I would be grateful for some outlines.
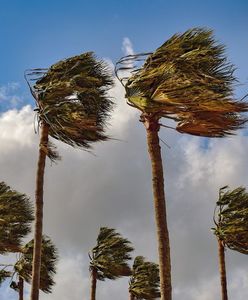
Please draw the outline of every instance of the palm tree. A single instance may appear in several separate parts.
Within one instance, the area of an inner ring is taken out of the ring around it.
[[[96,300],[96,286],[97,280],[103,281],[107,279],[115,280],[123,276],[131,276],[131,270],[128,264],[128,262],[131,258],[130,254],[133,250],[133,248],[128,240],[124,238],[118,233],[113,229],[105,227],[101,227],[99,234],[97,238],[97,244],[91,251],[89,255],[90,261],[91,282],[91,300]]]
[[[141,111],[140,121],[144,124],[147,135],[148,150],[151,157],[154,202],[157,233],[159,260],[161,292],[161,300],[172,300],[170,247],[166,211],[164,188],[163,168],[158,133],[161,126],[171,128],[171,126],[161,124],[160,119],[165,118],[177,122],[176,130],[181,133],[186,133],[206,137],[224,137],[231,134],[235,130],[243,127],[246,121],[240,114],[248,110],[248,105],[240,101],[234,100],[232,93],[233,89],[232,85],[235,80],[233,73],[234,69],[232,65],[227,62],[223,46],[216,43],[211,30],[199,28],[194,28],[182,34],[175,34],[153,53],[147,54],[129,55],[121,59],[116,66],[117,77],[124,70],[132,68],[131,76],[120,79],[126,91],[127,103]],[[135,69],[130,63],[142,60],[144,56],[147,58],[143,66]]]
[[[159,270],[159,266],[155,263],[151,262],[147,262],[143,256],[137,256],[134,261],[132,271],[132,275],[129,282],[129,290],[130,300],[143,299],[152,300],[150,299],[155,299],[160,297],[160,287]]]
[[[227,185],[219,190],[219,198],[217,202],[214,216],[214,220],[216,227],[213,229],[218,241],[219,255],[219,267],[221,280],[221,284],[222,300],[228,300],[227,287],[226,271],[225,260],[225,249],[228,248],[239,252],[244,254],[248,254],[248,194],[244,187],[239,187],[233,190],[227,190]]]
[[[85,53],[59,62],[53,65],[47,70],[40,69],[32,70],[26,76],[32,94],[36,100],[38,117],[40,130],[40,138],[39,155],[36,179],[36,190],[35,195],[36,201],[35,222],[34,253],[31,298],[33,300],[38,300],[39,296],[39,286],[41,246],[43,211],[43,193],[45,162],[47,156],[54,160],[58,157],[56,153],[49,142],[49,136],[61,141],[73,147],[77,147],[85,149],[90,149],[93,142],[102,141],[109,139],[104,132],[107,118],[112,108],[113,103],[107,93],[108,89],[112,86],[112,79],[105,64],[101,61],[96,60],[93,53]],[[31,80],[35,81],[35,85],[30,85]]]
[[[12,281],[10,286],[19,293],[19,300],[23,300],[24,286],[24,281],[31,284],[32,274],[32,265],[33,253],[34,241],[32,240],[20,249],[19,257],[17,261],[14,265],[8,265],[4,268],[12,266],[13,270],[12,271],[3,269],[0,272],[0,283],[9,277],[13,278],[16,274],[17,281]],[[56,266],[58,259],[57,249],[48,236],[43,236],[42,239],[41,269],[40,276],[40,290],[46,293],[52,293],[52,287],[55,283],[53,278],[56,273]]]
[[[3,182],[0,182],[0,255],[9,252],[19,252],[22,242],[22,238],[26,236],[31,230],[31,224],[34,218],[33,215],[33,207],[28,197],[24,194],[22,194],[12,189]]]

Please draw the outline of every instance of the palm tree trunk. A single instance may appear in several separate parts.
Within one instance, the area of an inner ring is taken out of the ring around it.
[[[225,264],[225,249],[221,240],[218,240],[219,259],[219,268],[220,274],[221,284],[222,300],[228,300],[227,289],[226,269]]]
[[[46,156],[46,151],[48,140],[49,126],[43,122],[41,125],[41,133],[39,151],[39,156],[37,169],[36,180],[36,184],[35,199],[36,203],[35,210],[35,222],[34,245],[33,257],[32,270],[32,279],[31,296],[31,300],[38,300],[39,298],[40,271],[41,261],[42,232],[43,222],[43,194],[44,176]]]
[[[150,155],[152,170],[153,193],[154,201],[155,216],[157,231],[158,246],[159,262],[160,284],[161,290],[161,300],[172,300],[171,272],[170,247],[169,240],[169,234],[167,224],[166,206],[165,199],[164,188],[163,167],[161,153],[161,149],[159,143],[159,138],[158,134],[159,128],[158,119],[144,117],[144,124],[146,128],[147,133],[147,137],[148,151]]]
[[[22,277],[19,277],[18,287],[19,289],[19,300],[23,300],[24,298],[23,299],[24,289],[24,282]]]
[[[96,298],[96,288],[97,280],[96,276],[97,274],[95,269],[93,269],[91,275],[92,280],[91,281],[91,300],[95,300]]]
[[[135,300],[135,299],[134,295],[130,292],[129,293],[129,300]]]

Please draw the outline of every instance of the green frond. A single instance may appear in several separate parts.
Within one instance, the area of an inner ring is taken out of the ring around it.
[[[114,229],[105,227],[101,227],[99,234],[97,238],[97,245],[91,250],[91,254],[90,269],[93,269],[97,271],[97,279],[100,280],[111,279],[113,280],[123,276],[130,276],[131,272],[128,262],[131,258],[130,254],[133,250],[133,248],[128,240],[124,238],[118,233]]]
[[[113,83],[110,73],[105,63],[96,59],[91,51],[59,62],[51,66],[41,78],[37,80],[35,84],[32,88],[32,92],[36,99],[37,103],[39,116],[40,120],[44,122],[50,126],[49,134],[54,138],[74,147],[90,148],[91,143],[108,139],[105,133],[106,123],[112,109],[113,103],[107,92],[111,87]],[[38,73],[34,69],[34,74]]]
[[[52,293],[52,287],[55,283],[53,278],[56,273],[56,266],[58,259],[58,252],[55,246],[52,242],[50,238],[46,236],[43,236],[42,239],[41,262],[40,281],[40,288],[43,292],[48,293]],[[20,259],[16,263],[14,267],[15,271],[21,277],[28,283],[30,283],[32,278],[32,267],[33,253],[34,241],[32,240],[26,244],[22,249],[22,253]]]
[[[12,189],[3,182],[0,182],[0,253],[3,254],[9,252],[18,252],[21,246],[22,242],[22,238],[26,236],[31,230],[31,224],[34,219],[33,212],[33,207],[28,197],[24,194],[22,194]]]
[[[181,133],[186,133],[194,135],[210,137],[223,137],[238,129],[242,128],[247,121],[241,114],[248,111],[248,104],[233,98],[233,85],[236,80],[234,73],[234,66],[227,61],[225,54],[225,47],[215,41],[212,30],[201,28],[194,28],[182,34],[177,34],[173,36],[153,53],[149,55],[143,66],[138,70],[134,72],[125,84],[126,94],[129,103],[145,113],[156,116],[156,118],[167,118],[174,119],[178,124],[176,129]]]
[[[160,287],[159,268],[157,264],[155,263],[145,261],[145,258],[142,256],[137,256],[134,261],[132,272],[132,275],[129,282],[129,292],[134,295],[136,299],[145,299],[149,300],[159,298],[160,296]]]
[[[1,270],[0,271],[0,287],[1,285],[6,279],[11,277],[12,275],[13,274],[9,271],[7,271],[3,269]]]
[[[219,196],[219,200],[217,202],[218,214],[216,222],[216,228],[214,228],[214,233],[219,239],[223,241],[224,245],[233,250],[237,251],[241,253],[248,254],[248,194],[244,187],[239,187],[233,190],[227,190],[227,186],[225,189],[220,190]]]

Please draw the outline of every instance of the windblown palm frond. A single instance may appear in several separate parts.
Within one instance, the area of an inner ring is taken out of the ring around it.
[[[137,256],[134,261],[131,278],[129,284],[129,291],[134,297],[134,299],[147,299],[147,300],[159,298],[160,296],[160,288],[159,269],[158,265],[155,263],[145,261],[145,258],[142,256]]]
[[[239,187],[233,190],[226,190],[226,187],[220,190],[219,199],[217,203],[217,215],[215,218],[216,228],[214,228],[214,232],[217,237],[222,241],[223,245],[231,249],[239,252],[244,254],[248,254],[248,194],[244,187]]]
[[[8,277],[9,279],[12,275],[10,271],[7,271],[3,269],[1,270],[0,271],[0,287],[4,280],[5,281]]]
[[[111,279],[113,280],[123,276],[130,276],[131,272],[128,262],[131,258],[130,254],[133,250],[133,248],[128,240],[124,238],[118,233],[113,229],[105,227],[101,227],[100,232],[97,239],[97,244],[92,250],[90,256],[90,270],[96,270],[96,278],[99,280]]]
[[[47,293],[51,293],[52,287],[55,283],[53,278],[56,273],[56,264],[58,260],[58,255],[57,250],[49,237],[43,236],[42,241],[41,267],[40,276],[40,288],[43,292]],[[34,241],[32,240],[26,244],[22,249],[21,255],[19,259],[16,263],[14,267],[15,271],[19,277],[23,278],[26,282],[30,283],[32,275],[32,267],[33,253]]]
[[[149,55],[143,66],[138,70],[134,71],[125,84],[127,98],[129,103],[145,113],[152,115],[158,119],[162,117],[173,119],[178,123],[176,128],[179,132],[208,137],[222,137],[232,133],[236,129],[242,128],[248,119],[241,117],[240,113],[247,112],[248,108],[247,103],[233,99],[233,83],[237,80],[233,74],[234,68],[226,59],[224,46],[217,43],[214,38],[211,30],[200,28],[194,28],[183,33],[174,35],[153,53]],[[140,56],[136,55],[134,60]]]
[[[33,207],[28,197],[24,194],[22,194],[12,189],[3,182],[0,182],[0,253],[3,254],[7,252],[19,252],[22,242],[22,238],[26,236],[31,230],[31,224],[34,218],[33,213]]]
[[[102,141],[108,138],[104,133],[106,121],[113,106],[113,103],[107,93],[108,89],[112,86],[113,82],[106,65],[103,61],[97,61],[92,52],[88,52],[59,62],[53,65],[48,70],[40,69],[35,69],[30,71],[26,76],[28,80],[32,93],[36,100],[38,108],[38,112],[40,121],[44,121],[50,127],[49,134],[54,138],[72,146],[89,148],[91,143],[97,141]],[[32,80],[36,83],[31,85]]]

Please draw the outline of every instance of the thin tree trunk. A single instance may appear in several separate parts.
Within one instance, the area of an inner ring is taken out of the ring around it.
[[[43,122],[41,125],[41,133],[39,151],[39,156],[37,169],[36,180],[36,184],[35,199],[36,203],[35,210],[35,222],[34,245],[33,255],[32,272],[32,279],[31,296],[31,300],[38,300],[39,298],[40,271],[41,261],[42,232],[43,222],[43,194],[44,176],[46,156],[46,151],[48,140],[49,126]]]
[[[95,269],[93,269],[91,275],[91,300],[95,300],[96,298],[96,287],[97,281],[96,274],[97,274]]]
[[[218,244],[219,260],[219,268],[220,274],[221,286],[222,300],[228,300],[227,289],[226,269],[225,264],[225,249],[223,245],[221,240],[218,240]]]
[[[152,118],[148,118],[144,117],[144,124],[146,128],[147,134],[147,138],[148,150],[150,155],[152,170],[153,193],[154,201],[155,216],[157,231],[158,246],[159,262],[160,284],[161,292],[161,300],[172,300],[171,272],[170,247],[169,240],[169,234],[167,224],[166,206],[165,199],[164,188],[163,167],[161,153],[161,149],[159,143],[159,138],[158,134],[159,128],[158,120]]]
[[[24,282],[22,277],[19,277],[18,287],[19,289],[19,300],[23,300],[24,298],[23,299],[24,289]]]
[[[135,300],[135,299],[134,295],[130,292],[129,293],[129,300]]]

